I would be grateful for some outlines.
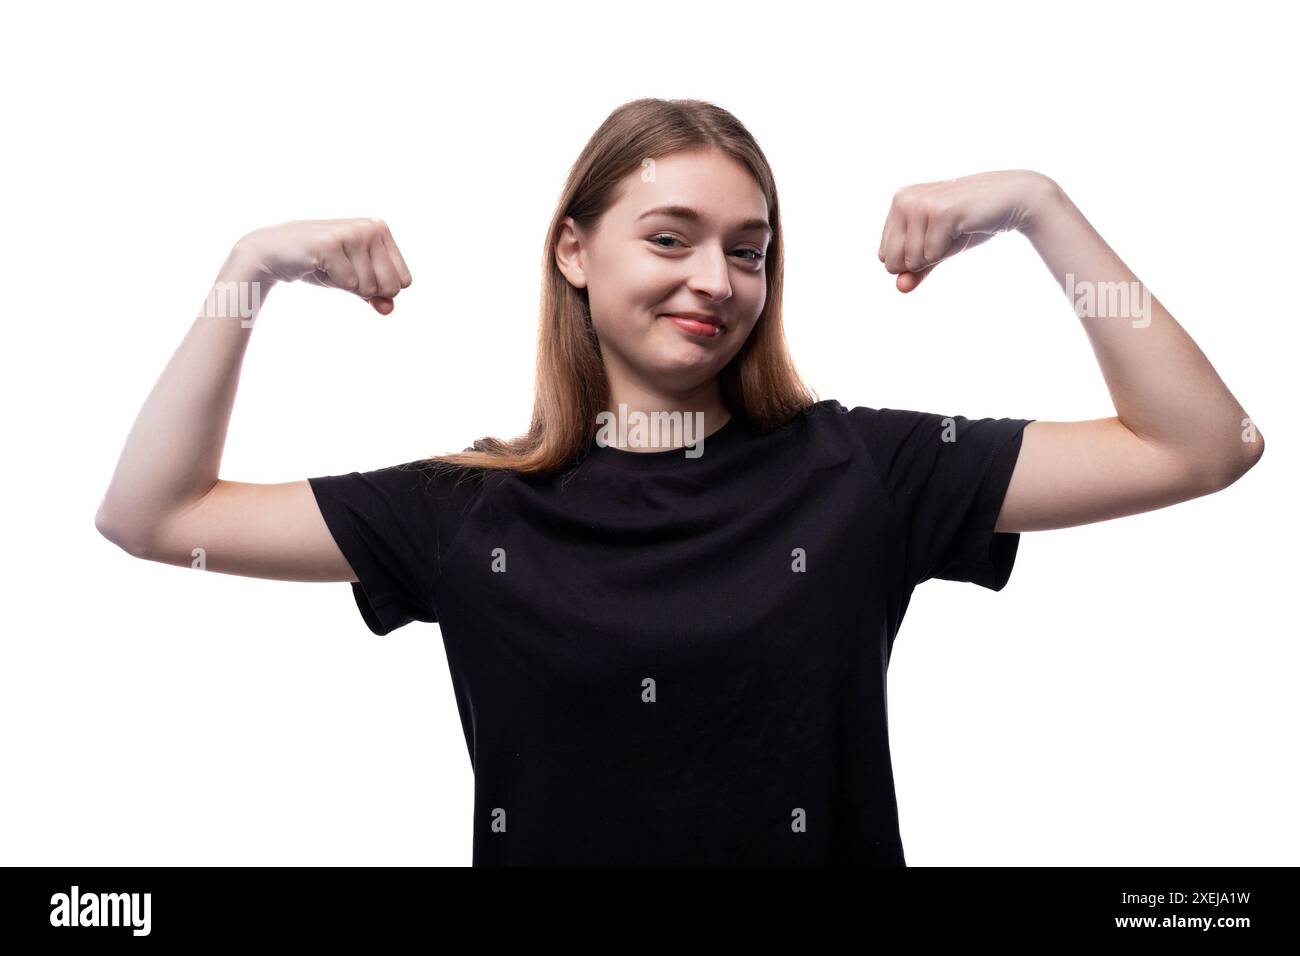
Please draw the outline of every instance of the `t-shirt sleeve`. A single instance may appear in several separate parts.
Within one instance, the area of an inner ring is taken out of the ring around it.
[[[448,530],[448,502],[440,490],[441,484],[427,464],[416,461],[370,471],[308,478],[326,525],[358,579],[350,585],[358,608],[371,633],[382,636],[413,621],[437,622],[437,613],[433,597],[440,568],[443,540]]]
[[[904,529],[907,585],[911,587],[931,578],[974,583],[998,592],[1007,583],[1016,559],[1020,534],[994,531],[1019,454],[1025,427],[1036,419],[1002,418],[975,419],[909,410],[856,407],[849,412],[865,442],[878,475]]]

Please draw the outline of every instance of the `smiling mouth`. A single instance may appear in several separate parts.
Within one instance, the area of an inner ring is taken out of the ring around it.
[[[725,332],[725,328],[720,321],[709,318],[668,313],[664,313],[661,317],[668,319],[684,331],[695,336],[707,339],[717,338]]]

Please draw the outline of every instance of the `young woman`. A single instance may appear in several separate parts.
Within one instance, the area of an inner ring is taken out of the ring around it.
[[[955,416],[818,401],[796,376],[782,330],[782,234],[774,176],[756,142],[733,115],[705,102],[643,99],[614,110],[576,161],[548,232],[534,411],[529,432],[511,442],[485,438],[464,452],[372,471],[261,486],[218,478],[225,432],[254,315],[271,286],[299,279],[353,292],[387,315],[412,276],[385,223],[376,219],[293,222],[254,231],[237,242],[218,275],[219,305],[199,315],[141,411],[96,519],[100,532],[137,557],[265,578],[350,582],[364,623],[381,636],[412,621],[440,623],[475,778],[474,864],[904,864],[887,738],[886,673],[892,645],[916,584],[937,577],[1001,590],[1011,574],[1021,531],[1066,527],[1155,509],[1227,487],[1260,457],[1264,441],[1196,345],[1160,303],[1142,293],[1115,315],[1115,287],[1141,291],[1129,271],[1050,178],[1026,170],[989,173],[901,189],[886,220],[878,257],[907,293],[939,262],[1002,231],[1023,231],[1076,305],[1108,385],[1118,415],[1079,423]]]

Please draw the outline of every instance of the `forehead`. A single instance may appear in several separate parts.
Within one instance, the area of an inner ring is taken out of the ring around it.
[[[709,149],[674,153],[661,157],[652,157],[622,181],[619,197],[608,212],[620,221],[632,223],[649,210],[667,206],[687,207],[698,211],[705,226],[723,229],[733,228],[752,218],[767,221],[768,209],[763,192],[746,167],[720,151]]]

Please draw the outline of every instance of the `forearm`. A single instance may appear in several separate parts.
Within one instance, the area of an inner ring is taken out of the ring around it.
[[[146,537],[162,518],[194,503],[216,484],[242,362],[260,306],[273,283],[265,280],[237,245],[223,264],[202,307],[138,413],[97,514],[97,527],[119,543]]]
[[[1120,421],[1138,437],[1182,457],[1203,473],[1235,476],[1262,453],[1263,439],[1196,343],[1107,244],[1063,191],[1049,180],[1042,197],[1021,229],[1070,299],[1090,341]]]

